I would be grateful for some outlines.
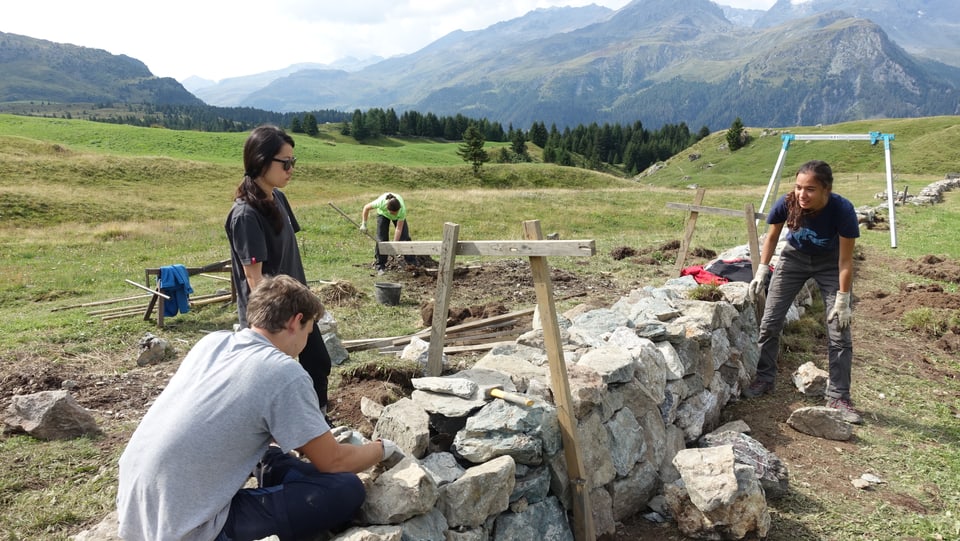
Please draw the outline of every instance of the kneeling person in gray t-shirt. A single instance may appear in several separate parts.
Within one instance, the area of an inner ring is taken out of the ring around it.
[[[247,310],[249,328],[238,332],[217,331],[199,340],[139,424],[120,459],[118,496],[119,536],[126,540],[177,540],[258,539],[274,535],[284,538],[297,538],[336,528],[350,521],[365,499],[365,491],[356,473],[369,468],[390,455],[396,447],[387,440],[362,445],[338,444],[321,412],[311,378],[295,359],[324,309],[318,298],[302,283],[285,275],[267,278],[252,292]],[[256,470],[260,488],[243,489],[247,479]],[[308,463],[286,453],[294,448],[308,457]]]

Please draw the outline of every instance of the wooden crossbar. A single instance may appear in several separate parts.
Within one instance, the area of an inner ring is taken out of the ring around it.
[[[674,203],[670,202],[666,203],[667,208],[686,211],[690,213],[675,264],[675,271],[678,275],[683,268],[695,228],[699,213],[745,218],[752,270],[756,274],[760,260],[758,234],[756,225],[758,220],[766,220],[766,214],[756,212],[752,204],[746,204],[743,210],[739,210],[705,206],[701,205],[706,190],[702,188],[698,190],[693,204]]]
[[[591,256],[596,254],[595,240],[527,240],[525,241],[458,241],[453,255],[496,256],[519,257],[552,256]],[[382,255],[427,255],[436,256],[441,255],[444,242],[428,241],[405,241],[403,242],[382,242],[378,243]]]

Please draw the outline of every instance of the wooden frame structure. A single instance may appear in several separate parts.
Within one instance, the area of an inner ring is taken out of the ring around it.
[[[766,214],[755,212],[753,204],[747,203],[742,211],[731,209],[701,206],[705,193],[705,189],[701,188],[697,192],[693,204],[667,203],[667,208],[681,210],[690,212],[681,244],[675,264],[675,272],[679,274],[683,267],[692,237],[694,233],[699,213],[721,215],[735,217],[743,216],[745,220],[752,270],[755,275],[760,263],[760,255],[759,240],[757,228],[757,220],[766,220]]]
[[[164,323],[164,306],[165,302],[169,297],[161,293],[160,282],[160,268],[145,268],[145,287],[141,288],[153,293],[152,297],[147,306],[144,316],[145,321],[150,321],[155,305],[157,309],[157,327],[163,327]],[[203,273],[211,273],[224,272],[229,274],[231,287],[230,299],[231,303],[236,301],[236,285],[233,280],[231,264],[231,260],[226,260],[199,267],[186,267],[189,277]],[[151,286],[151,281],[155,281],[155,286]],[[127,281],[133,285],[139,285],[135,283]],[[155,280],[151,279],[155,276]]]
[[[538,220],[522,222],[524,241],[483,241],[459,242],[459,224],[445,223],[442,242],[378,242],[378,248],[383,255],[428,255],[439,256],[438,278],[428,357],[428,375],[439,376],[442,369],[442,358],[450,293],[452,286],[455,259],[457,255],[529,257],[537,297],[550,371],[551,385],[558,416],[571,489],[574,515],[574,536],[577,541],[594,541],[596,537],[589,494],[590,489],[577,436],[577,423],[564,360],[549,268],[546,260],[546,256],[592,256],[596,251],[594,240],[544,240]]]

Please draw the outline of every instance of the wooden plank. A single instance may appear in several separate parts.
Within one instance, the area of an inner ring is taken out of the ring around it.
[[[742,216],[742,211],[738,210],[713,207],[709,207],[696,205],[668,202],[665,207],[669,208],[679,210],[709,214],[721,215],[738,218]],[[762,213],[755,213],[754,216],[757,219],[766,220],[766,214]]]
[[[675,264],[675,274],[679,275],[684,266],[686,258],[695,228],[699,212],[694,210],[690,212],[686,225],[685,232],[678,253]],[[705,193],[705,188],[699,188],[696,193],[694,200],[694,206],[701,206]]]
[[[469,322],[447,328],[445,336],[449,338],[462,336],[466,333],[480,329],[499,326],[509,324],[514,320],[533,313],[535,308],[529,308],[509,313]],[[373,338],[346,340],[341,343],[347,351],[360,351],[391,346],[404,345],[410,342],[413,337],[424,338],[430,335],[431,330],[428,329],[409,335],[379,338]]]
[[[526,328],[516,329],[515,328],[486,333],[451,337],[450,335],[447,335],[446,342],[451,344],[462,345],[489,342],[491,338],[518,337],[525,332],[529,332],[532,328],[527,326]]]
[[[487,342],[483,344],[456,346],[448,346],[444,348],[444,353],[455,353],[490,350],[501,345],[511,345],[516,343],[513,340],[509,341]]]
[[[129,301],[150,297],[152,297],[152,294],[141,294],[127,297],[96,301],[72,305],[68,306],[58,307],[51,309],[52,312],[83,307],[90,307]]]
[[[447,335],[465,330],[484,327],[496,323],[509,320],[527,315],[533,314],[535,308],[528,308],[501,315],[465,323],[455,326],[447,328],[446,333]],[[395,345],[402,345],[408,343],[414,337],[422,339],[430,335],[432,329],[428,329],[397,339],[392,342]]]
[[[456,255],[495,256],[529,257],[534,256],[591,256],[596,254],[595,240],[573,240],[567,241],[555,240],[526,240],[524,241],[462,241],[457,243]],[[428,255],[435,256],[441,254],[442,242],[430,241],[405,241],[401,242],[383,242],[377,243],[381,254],[388,255]]]
[[[579,447],[577,420],[573,412],[573,400],[570,392],[553,294],[549,268],[544,256],[532,256],[530,261],[538,303],[550,373],[551,387],[556,404],[572,497],[572,503],[574,514],[574,536],[577,541],[594,541],[596,537],[590,500],[590,487],[585,475],[583,460]],[[539,221],[523,221],[524,236],[528,239],[543,239]]]
[[[446,333],[446,323],[449,306],[450,294],[455,266],[456,248],[458,242],[459,228],[458,224],[448,222],[444,224],[442,248],[439,259],[437,286],[428,352],[427,375],[437,377],[441,375],[444,337]]]

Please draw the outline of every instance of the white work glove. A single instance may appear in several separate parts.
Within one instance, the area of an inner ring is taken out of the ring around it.
[[[755,302],[766,290],[768,277],[770,273],[769,265],[761,264],[758,268],[754,278],[749,285],[748,294],[751,302]]]
[[[358,230],[362,233],[368,232],[367,231],[366,221],[363,221],[360,226]]]
[[[399,454],[400,452],[398,447],[395,443],[388,439],[381,438],[379,441],[381,442],[383,449],[383,456],[381,461],[385,461],[395,454]]]
[[[850,325],[852,318],[852,312],[850,304],[850,292],[841,292],[837,291],[834,306],[829,313],[827,320],[829,322],[836,318],[839,326],[842,330]]]
[[[369,443],[369,440],[357,431],[350,428],[341,426],[341,427],[332,428],[331,433],[340,444],[363,445]]]

